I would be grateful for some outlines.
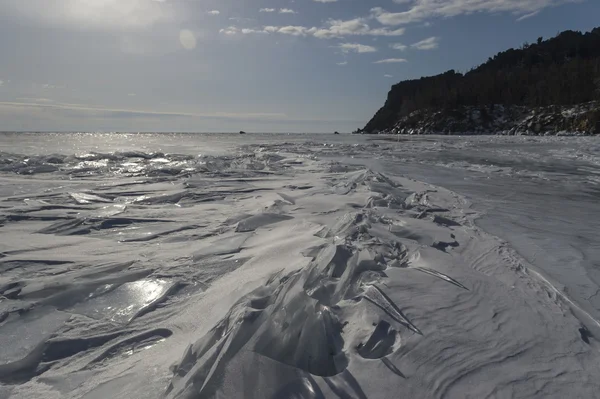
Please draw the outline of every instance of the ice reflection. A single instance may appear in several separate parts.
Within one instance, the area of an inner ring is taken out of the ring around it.
[[[119,322],[120,321],[129,320],[137,311],[160,297],[164,293],[165,281],[161,280],[142,280],[132,283],[124,284],[121,288],[125,291],[122,296],[125,301],[117,304],[114,306],[110,306],[106,309],[114,312],[111,320]],[[128,302],[129,306],[123,306]]]
[[[167,280],[155,279],[145,279],[134,282],[126,283],[113,290],[106,292],[96,292],[97,296],[90,300],[79,304],[71,309],[72,312],[82,314],[95,319],[107,319],[119,323],[127,323],[142,309],[157,300],[166,292],[169,287],[169,283]]]

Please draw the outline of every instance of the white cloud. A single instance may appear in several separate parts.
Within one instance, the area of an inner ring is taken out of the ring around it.
[[[271,13],[276,11],[276,9],[274,8],[262,8],[258,11],[260,12]]]
[[[538,10],[522,16],[517,19],[516,21],[519,22],[526,19],[533,17],[539,14],[540,11]]]
[[[391,48],[397,50],[402,51],[406,50],[408,46],[405,45],[401,43],[395,43],[390,45]]]
[[[343,43],[335,47],[338,47],[342,52],[346,53],[350,52],[363,53],[367,53],[376,52],[377,50],[376,48],[371,46],[353,43]]]
[[[238,28],[234,26],[229,26],[231,27],[224,28],[219,30],[219,33],[229,36],[233,36],[239,34],[241,34],[241,29]]]
[[[331,3],[339,1],[337,0],[314,0],[312,1],[323,3]]]
[[[348,62],[346,61],[341,62],[337,63],[337,65],[342,66],[344,66],[348,64]]]
[[[4,83],[4,81],[2,80],[0,80],[0,85],[1,87]]]
[[[244,34],[263,33],[266,33],[264,32],[258,31],[251,29],[243,28],[242,30],[241,28],[241,33]]]
[[[582,0],[414,0],[407,11],[399,12],[389,12],[380,7],[373,8],[371,11],[372,16],[378,20],[381,24],[394,26],[424,21],[425,20],[440,17],[453,17],[461,15],[477,13],[497,13],[508,12],[519,15],[524,15],[563,4],[578,2]],[[395,0],[396,3],[405,3],[408,1],[400,0]]]
[[[136,95],[136,93],[128,93],[127,95],[130,97],[135,97]]]
[[[282,27],[270,26],[265,26],[263,29],[264,32],[269,33],[275,33]]]
[[[220,13],[220,11],[218,10],[210,10],[212,11],[208,11],[207,14],[212,15],[219,15]]]
[[[165,1],[135,0],[30,0],[26,1],[6,1],[0,2],[0,13],[4,15],[16,15],[30,19],[58,25],[62,27],[75,27],[88,29],[105,30],[123,29],[127,30],[142,29],[173,19],[175,11],[173,5]]]
[[[371,29],[364,18],[358,18],[350,20],[337,20],[331,19],[326,22],[326,26],[315,30],[314,36],[318,38],[330,39],[331,38],[342,38],[346,36],[359,35],[384,36],[399,36],[404,34],[405,30],[402,28],[394,30],[390,30],[386,28]]]
[[[373,62],[376,64],[395,63],[403,63],[407,62],[407,60],[402,58],[391,58],[387,59],[383,59],[378,61]]]
[[[297,12],[295,10],[286,8],[281,8],[280,10],[279,8],[279,13],[282,14],[297,14]]]
[[[278,33],[295,36],[305,36],[307,33],[307,28],[300,26],[286,26],[284,27],[280,27],[276,32]],[[275,28],[273,27],[267,27],[270,28]]]
[[[293,26],[265,26],[260,29],[240,29],[233,27],[228,28],[231,33],[229,34],[235,34],[239,33],[246,34],[272,34],[276,33],[294,36],[306,36],[312,33],[311,29],[301,26]],[[225,33],[222,29],[220,33]]]
[[[374,36],[399,36],[404,34],[405,30],[404,28],[401,28],[393,30],[389,30],[386,28],[376,28],[378,29],[373,29],[371,30],[367,33],[366,34]]]
[[[325,26],[321,28],[314,27],[294,26],[266,26],[261,29],[249,29],[255,33],[278,33],[299,36],[312,36],[316,38],[323,39],[343,38],[347,36],[399,36],[405,33],[405,29],[401,28],[393,30],[386,28],[381,28],[373,29],[367,24],[365,19],[361,18],[345,21],[341,20],[335,20],[331,19],[327,21]]]
[[[394,75],[386,74],[383,76],[387,78],[392,78],[393,76]]]
[[[229,17],[228,20],[239,22],[246,21],[255,21],[255,20],[251,18],[239,17]]]
[[[430,50],[437,49],[439,46],[439,41],[438,37],[431,37],[426,39],[425,39],[411,45],[411,47],[416,49],[419,50]]]

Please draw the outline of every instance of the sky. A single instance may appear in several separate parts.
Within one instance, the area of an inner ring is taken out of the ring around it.
[[[391,85],[400,81],[441,73],[450,69],[466,72],[499,52],[567,29],[588,31],[600,24],[600,1],[596,0],[0,0],[0,131],[72,131],[283,132],[348,132],[362,127],[384,103]]]

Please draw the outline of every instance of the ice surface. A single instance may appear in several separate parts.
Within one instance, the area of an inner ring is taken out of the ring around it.
[[[21,135],[2,134],[0,138],[0,394],[13,398],[185,398],[218,397],[276,398],[501,397],[595,397],[598,391],[600,318],[598,261],[600,253],[594,221],[600,218],[600,146],[594,138],[476,137],[426,137],[377,140],[360,136],[174,135]]]
[[[0,336],[0,365],[5,365],[23,358],[39,344],[48,338],[59,329],[70,316],[68,313],[56,311],[55,309],[48,307],[42,307],[22,315],[9,318],[2,326],[2,333]]]
[[[114,289],[110,284],[101,287],[90,295],[91,299],[80,303],[69,309],[68,311],[90,317],[96,319],[106,318],[114,322],[125,324],[129,322],[138,315],[146,308],[156,303],[168,292],[171,286],[166,280],[143,279],[137,281],[123,284]]]

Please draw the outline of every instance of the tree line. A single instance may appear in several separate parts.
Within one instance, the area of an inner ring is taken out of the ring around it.
[[[481,106],[498,104],[507,105],[518,105],[535,107],[554,105],[570,105],[600,100],[600,28],[596,28],[590,32],[566,31],[548,40],[540,38],[533,44],[525,43],[520,49],[511,49],[497,54],[486,62],[464,74],[451,70],[440,75],[401,82],[393,86],[384,105],[367,125],[364,130],[368,132],[389,128],[400,118],[421,109],[449,109],[461,106]]]

